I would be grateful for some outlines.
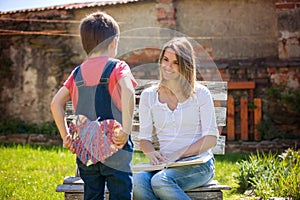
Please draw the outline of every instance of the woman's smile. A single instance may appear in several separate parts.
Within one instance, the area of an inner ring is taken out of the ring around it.
[[[167,48],[164,54],[162,61],[161,60],[162,74],[164,79],[168,80],[177,78],[177,77],[179,74],[179,67],[177,57],[173,49],[169,48]]]

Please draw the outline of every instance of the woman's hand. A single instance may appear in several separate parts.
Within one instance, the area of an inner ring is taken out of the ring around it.
[[[165,163],[167,160],[165,155],[160,152],[156,151],[152,151],[154,152],[145,153],[146,156],[149,157],[150,161],[150,164],[155,165],[162,164],[160,163]]]

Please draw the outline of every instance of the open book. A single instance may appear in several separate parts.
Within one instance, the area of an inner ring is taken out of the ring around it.
[[[188,160],[185,159],[173,162],[159,164],[157,165],[153,165],[149,163],[139,163],[133,166],[133,171],[137,172],[138,171],[152,171],[161,170],[167,168],[182,166],[189,165],[205,163],[212,157],[208,155],[200,158],[190,160],[186,159]]]

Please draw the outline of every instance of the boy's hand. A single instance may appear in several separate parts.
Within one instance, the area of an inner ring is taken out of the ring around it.
[[[149,157],[150,161],[150,164],[155,165],[162,164],[160,163],[165,163],[167,160],[165,155],[160,152],[156,151],[154,151],[152,152],[144,154],[148,157]]]
[[[63,138],[63,146],[68,149],[74,154],[75,152],[75,148],[74,148],[72,136],[69,134]]]
[[[120,132],[115,132],[113,135],[112,139],[117,148],[121,149],[126,143],[129,137],[129,135],[122,130],[118,131]]]

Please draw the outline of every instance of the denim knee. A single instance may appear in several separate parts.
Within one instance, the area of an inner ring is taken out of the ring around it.
[[[142,198],[144,193],[143,188],[144,188],[143,184],[144,186],[144,181],[145,181],[142,174],[140,173],[138,173],[133,175],[133,193],[134,199],[140,199]]]
[[[172,181],[172,179],[171,181],[169,177],[168,179],[166,172],[165,174],[163,169],[162,171],[159,172],[154,175],[151,180],[151,186],[154,188],[159,188],[165,185],[169,185]]]
[[[135,200],[155,200],[158,198],[154,195],[151,184],[151,180],[153,173],[151,172],[139,172],[133,175],[133,196]]]

